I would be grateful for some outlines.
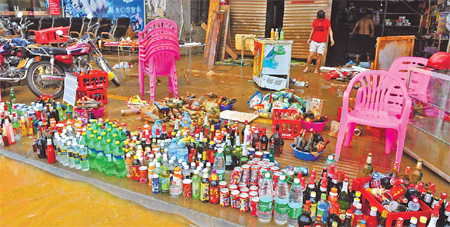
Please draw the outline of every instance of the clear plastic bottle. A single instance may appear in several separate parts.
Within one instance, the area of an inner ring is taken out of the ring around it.
[[[275,223],[279,225],[283,225],[287,223],[288,213],[289,192],[289,188],[287,183],[286,180],[286,176],[282,174],[279,179],[276,189],[275,194],[275,206],[274,217]]]
[[[289,207],[288,214],[288,218],[287,223],[288,221],[288,226],[298,226],[298,219],[300,216],[302,212],[303,196],[302,190],[300,185],[300,181],[297,177],[296,179],[295,177],[293,185],[291,187],[289,194],[289,198],[288,209]]]
[[[80,148],[80,153],[79,151],[80,158],[80,162],[81,170],[84,171],[89,171],[89,164],[87,148],[83,145],[81,145]]]
[[[74,143],[73,148],[73,152],[74,164],[76,169],[81,169],[80,156],[80,149],[78,144],[76,143]]]
[[[70,140],[67,144],[67,152],[68,160],[68,164],[70,168],[74,168],[75,166],[73,152],[73,146],[71,141]]]
[[[67,145],[65,140],[63,139],[61,142],[61,163],[63,166],[67,166],[69,165],[67,153]]]
[[[257,210],[259,222],[264,223],[268,223],[270,222],[272,217],[273,201],[273,196],[274,194],[273,189],[273,185],[272,176],[271,172],[267,171],[263,172],[263,178],[261,184],[260,182],[259,197],[258,210]]]
[[[172,159],[174,157],[176,158],[177,151],[178,147],[176,143],[176,139],[174,137],[171,141],[170,145],[168,147],[168,154],[170,159]]]
[[[216,152],[216,156],[214,160],[214,169],[215,169],[219,179],[219,181],[223,181],[225,178],[225,160],[222,148],[219,148],[217,154]]]
[[[180,142],[180,146],[177,152],[177,158],[178,160],[182,160],[182,162],[188,162],[189,160],[189,155],[188,148],[186,147],[184,142]]]

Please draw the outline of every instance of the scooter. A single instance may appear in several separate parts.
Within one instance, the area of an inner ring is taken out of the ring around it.
[[[79,73],[89,65],[91,59],[93,59],[97,66],[102,70],[108,72],[108,79],[112,81],[116,86],[120,86],[120,82],[109,63],[103,56],[96,44],[94,40],[90,37],[89,33],[98,27],[100,23],[96,23],[88,28],[87,33],[78,40],[67,35],[68,41],[62,45],[68,48],[44,47],[36,48],[30,51],[35,57],[28,60],[26,64],[26,77],[30,90],[38,97],[42,94],[51,94],[54,98],[58,98],[62,96],[64,91],[64,80],[66,72],[74,72]],[[62,36],[63,36],[63,31],[57,29],[56,34]]]

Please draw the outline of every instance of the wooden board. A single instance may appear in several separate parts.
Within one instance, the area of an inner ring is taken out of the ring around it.
[[[206,35],[205,46],[208,45],[208,40],[209,34],[211,30],[212,23],[211,23],[213,15],[213,12],[218,12],[219,10],[220,4],[220,0],[210,0],[208,16],[207,27],[206,31]]]
[[[207,64],[208,66],[208,60],[211,50],[210,46],[211,42],[207,40],[211,40],[213,35],[211,34],[214,32],[210,32],[206,37],[205,42],[204,54],[203,59],[203,64]],[[215,12],[213,12],[213,15],[211,17],[211,24],[213,25],[209,26],[208,25],[208,30],[211,27],[212,29],[214,25],[213,24],[217,19],[217,13]]]
[[[230,9],[229,5],[224,5],[220,7],[221,13],[223,10],[224,14],[224,17],[222,29],[221,34],[221,40],[219,48],[220,53],[219,58],[219,60],[224,60],[225,58],[226,51],[226,47],[228,44],[229,31],[230,13]]]
[[[218,53],[218,44],[220,40],[219,37],[220,29],[223,17],[223,14],[219,13],[215,13],[217,14],[217,19],[215,20],[214,27],[211,32],[212,34],[210,41],[210,49],[207,62],[207,65],[214,65],[215,63],[216,57]]]
[[[226,48],[226,52],[234,59],[237,59],[238,55],[231,49],[229,45],[226,45],[225,50]]]
[[[386,37],[378,37],[377,42],[374,63],[372,69],[375,70],[389,70],[392,63],[396,58],[404,56],[413,56],[415,36],[390,36]]]
[[[220,118],[228,120],[231,119],[231,120],[236,121],[236,120],[243,123],[246,121],[249,123],[258,118],[259,116],[255,114],[248,113],[235,111],[227,110],[224,111],[220,113]]]

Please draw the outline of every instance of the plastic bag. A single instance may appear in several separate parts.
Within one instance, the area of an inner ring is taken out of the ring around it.
[[[261,92],[257,91],[250,99],[248,102],[250,108],[252,108],[254,105],[261,104],[262,98],[263,98]]]

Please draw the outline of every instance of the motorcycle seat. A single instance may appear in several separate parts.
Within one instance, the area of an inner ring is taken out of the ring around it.
[[[65,48],[47,47],[40,47],[30,51],[34,54],[39,55],[47,55],[45,54],[54,55],[68,55],[67,49]]]

